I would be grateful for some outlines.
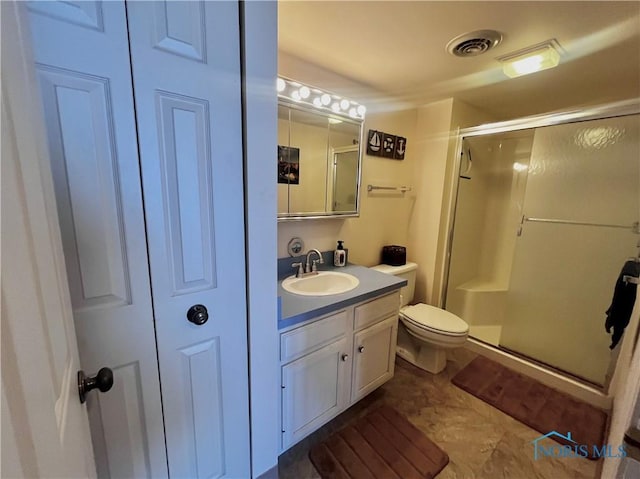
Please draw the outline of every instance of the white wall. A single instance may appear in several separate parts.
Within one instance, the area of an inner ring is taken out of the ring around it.
[[[432,293],[436,266],[436,257],[446,172],[452,116],[453,100],[451,98],[421,107],[418,111],[416,131],[416,139],[417,157],[413,172],[416,200],[410,220],[408,248],[408,258],[419,265],[416,281],[415,302],[433,303]]]
[[[279,410],[279,385],[277,313],[277,286],[274,280],[277,270],[275,254],[277,234],[276,227],[276,171],[275,167],[277,102],[274,92],[277,72],[277,4],[273,2],[244,2],[242,6],[243,24],[243,48],[245,71],[245,172],[246,234],[248,294],[250,393],[252,476],[257,477],[277,466],[280,434],[279,415],[274,412]]]
[[[402,104],[382,103],[377,100],[379,93],[366,86],[287,54],[279,53],[279,74],[328,89],[360,101],[368,107],[365,130],[374,129],[407,137],[408,143],[406,159],[400,162],[364,156],[362,188],[373,181],[396,185],[407,184],[413,186],[413,191],[402,196],[367,195],[365,190],[361,195],[361,218],[345,220],[307,220],[295,223],[279,223],[278,228],[278,257],[287,256],[286,245],[291,237],[300,236],[305,240],[306,246],[326,250],[334,249],[336,239],[345,239],[345,246],[350,249],[350,260],[368,266],[379,263],[381,247],[388,244],[406,245],[408,258],[419,265],[415,300],[439,305],[443,276],[446,265],[447,235],[450,219],[450,208],[455,191],[452,187],[457,161],[455,150],[458,129],[486,123],[493,120],[489,115],[459,100],[447,99],[415,109]]]
[[[416,118],[416,110],[368,114],[365,123],[365,133],[369,128],[407,137],[407,152],[403,161],[363,155],[360,218],[307,220],[290,222],[279,222],[278,227],[278,257],[287,257],[287,242],[294,236],[300,236],[305,242],[306,248],[316,248],[322,250],[335,250],[337,240],[345,240],[345,247],[349,249],[349,261],[366,266],[371,266],[379,263],[382,246],[389,244],[407,245],[409,218],[414,201],[414,193],[399,194],[395,193],[367,193],[366,184],[387,185],[413,185],[413,163],[416,156],[414,141]]]

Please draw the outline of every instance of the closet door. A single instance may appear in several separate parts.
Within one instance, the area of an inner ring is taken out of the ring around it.
[[[125,7],[122,2],[49,2],[28,2],[37,72],[42,95],[55,191],[82,369],[93,376],[103,365],[113,369],[114,385],[108,394],[89,394],[87,403],[98,477],[146,477],[161,478],[167,476],[166,455],[142,202]]]
[[[248,371],[245,282],[242,131],[240,88],[239,8],[238,2],[129,2],[127,8],[151,271],[170,476],[175,477],[249,477]],[[195,304],[205,307],[209,316],[188,319],[188,313]]]

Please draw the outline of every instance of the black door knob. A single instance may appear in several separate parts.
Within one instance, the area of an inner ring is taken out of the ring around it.
[[[113,385],[113,373],[111,369],[103,366],[94,377],[87,377],[82,370],[78,371],[78,386],[80,401],[83,404],[86,400],[86,394],[90,391],[97,388],[100,392],[106,392],[110,390]]]
[[[208,312],[205,306],[199,304],[193,306],[188,310],[187,315],[187,319],[192,323],[198,325],[202,325],[206,323],[209,317]]]

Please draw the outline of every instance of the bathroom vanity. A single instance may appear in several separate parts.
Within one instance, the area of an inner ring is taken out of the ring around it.
[[[359,286],[346,293],[327,296],[300,296],[285,291],[279,282],[282,315],[279,321],[280,338],[281,392],[281,451],[286,450],[393,377],[400,294],[400,289],[407,282],[363,267],[349,265],[339,271],[358,277]]]

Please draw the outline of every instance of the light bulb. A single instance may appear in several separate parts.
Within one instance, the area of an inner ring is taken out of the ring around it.
[[[313,100],[313,103],[315,107],[321,108],[322,106],[322,102],[320,98],[319,97],[315,97]]]
[[[332,110],[335,112],[339,112],[340,110],[340,104],[338,102],[334,102],[331,106]]]
[[[346,99],[342,99],[340,103],[340,106],[343,110],[347,110],[349,108],[350,104],[351,103],[347,100]]]
[[[326,94],[326,93],[322,95],[321,99],[322,105],[327,106],[330,104],[331,100],[331,99],[330,95]]]
[[[349,113],[350,117],[355,118],[357,117],[357,111],[355,107],[353,107],[349,109]]]
[[[296,101],[300,101],[301,97],[300,98],[300,94],[298,90],[294,90],[291,94],[292,99]]]
[[[308,98],[310,95],[310,91],[308,87],[304,86],[302,86],[299,90],[300,97],[304,99]]]
[[[366,107],[363,105],[359,105],[357,108],[357,112],[360,116],[364,116],[366,112]]]
[[[282,92],[285,90],[286,86],[286,84],[284,80],[280,78],[278,78],[277,81],[277,90],[278,92]]]

